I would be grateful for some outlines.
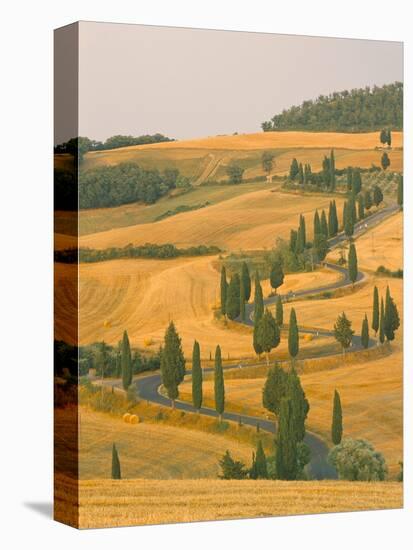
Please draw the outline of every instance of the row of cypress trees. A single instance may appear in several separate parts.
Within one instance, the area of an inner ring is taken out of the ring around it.
[[[251,293],[251,279],[248,266],[246,262],[243,262],[240,274],[236,273],[231,276],[229,283],[228,283],[225,265],[221,269],[220,294],[221,313],[225,316],[232,320],[238,318],[236,317],[241,316],[242,320],[245,320],[245,304],[249,301]]]
[[[391,295],[389,286],[386,287],[385,299],[379,297],[377,286],[375,286],[373,292],[372,324],[372,328],[375,332],[376,338],[379,333],[379,341],[382,345],[386,340],[389,342],[393,341],[395,337],[395,331],[400,327],[400,319],[397,307],[393,298]]]

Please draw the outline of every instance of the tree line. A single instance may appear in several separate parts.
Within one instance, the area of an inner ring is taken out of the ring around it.
[[[397,82],[381,86],[367,87],[361,89],[346,90],[326,95],[321,95],[315,100],[306,100],[299,106],[294,106],[274,116],[268,121],[262,122],[261,127],[263,131],[274,131],[293,130],[316,131],[356,132],[381,130],[385,127],[399,130],[403,130],[403,83]]]
[[[172,141],[176,141],[160,133],[158,133],[151,135],[142,135],[137,137],[128,135],[117,135],[109,137],[104,141],[100,141],[80,136],[77,138],[73,138],[61,144],[56,145],[54,148],[54,154],[70,154],[74,156],[80,154],[81,156],[90,151],[96,151],[107,150],[130,146]]]

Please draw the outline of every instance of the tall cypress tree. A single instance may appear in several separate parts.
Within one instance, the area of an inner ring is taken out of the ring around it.
[[[231,278],[227,291],[226,312],[229,319],[234,320],[239,316],[240,312],[240,278],[237,272]]]
[[[296,315],[294,307],[290,312],[289,328],[288,341],[288,347],[290,356],[293,362],[299,351],[299,334]]]
[[[353,285],[354,287],[354,283],[357,281],[358,271],[358,267],[357,254],[356,249],[354,243],[351,243],[349,248],[348,261],[348,272],[349,278]]]
[[[385,340],[385,314],[383,298],[381,298],[380,308],[380,312],[379,333],[379,340],[381,344],[383,344]]]
[[[302,242],[305,249],[306,243],[306,228],[305,219],[303,215],[300,215],[300,218],[299,231],[301,234],[302,238]]]
[[[290,235],[290,245],[289,247],[291,252],[296,252],[297,244],[298,233],[296,230],[292,229],[291,228]]]
[[[346,227],[348,223],[347,219],[348,209],[347,201],[344,201],[343,205],[342,218],[342,224],[344,232],[346,232]]]
[[[266,381],[264,385],[262,397],[263,406],[268,410],[278,417],[280,413],[281,401],[286,395],[287,391],[288,374],[277,364],[269,370],[267,376]]]
[[[243,283],[245,302],[249,302],[249,301],[251,294],[251,279],[248,266],[246,262],[243,262],[242,267],[241,274],[241,278],[243,282]]]
[[[332,441],[334,445],[338,445],[341,443],[343,431],[342,414],[342,409],[340,395],[336,389],[334,392],[333,406],[332,421],[331,433]]]
[[[264,312],[264,306],[262,289],[259,276],[257,271],[255,278],[254,304],[254,319],[257,323],[262,316]]]
[[[192,398],[194,407],[199,411],[201,409],[203,397],[203,389],[202,387],[203,379],[201,363],[200,354],[200,348],[199,343],[195,340],[193,345],[192,364]]]
[[[113,443],[112,452],[112,471],[111,475],[112,479],[116,480],[120,480],[121,478],[121,469],[120,462],[117,450],[115,443]]]
[[[242,276],[241,275],[240,282],[240,298],[239,296],[240,302],[239,308],[240,312],[239,315],[241,320],[245,322],[246,315],[246,311],[245,304],[246,300],[245,299],[244,280]]]
[[[331,201],[330,204],[329,208],[328,223],[328,235],[330,238],[336,236],[338,232],[338,222],[336,205],[335,201]]]
[[[255,319],[255,316],[254,318],[253,339],[253,347],[255,352],[259,357],[263,352],[263,350],[260,343],[259,332],[260,319]]]
[[[361,338],[361,342],[364,348],[367,349],[369,345],[369,329],[367,315],[365,315],[365,316],[362,323]]]
[[[336,235],[338,233],[339,225],[338,221],[337,208],[335,200],[333,200],[332,207],[333,205],[332,212],[334,213],[332,213],[334,225],[334,235]]]
[[[283,324],[283,306],[281,296],[278,295],[276,300],[275,309],[275,318],[278,325],[280,328]]]
[[[318,212],[318,210],[316,210],[314,215],[313,228],[313,239],[315,239],[315,236],[321,233],[320,218]]]
[[[397,196],[397,203],[401,208],[403,205],[403,175],[400,175],[398,179]]]
[[[303,185],[304,183],[304,174],[303,167],[302,163],[299,163],[299,167],[298,180],[300,185]]]
[[[265,313],[259,321],[257,331],[257,337],[260,348],[266,353],[267,365],[269,364],[269,354],[271,350],[279,345],[280,341],[280,331],[278,326],[270,311],[266,309]]]
[[[346,172],[347,180],[347,192],[351,192],[352,191],[353,183],[353,169],[352,167],[348,167]]]
[[[332,149],[330,153],[330,161],[329,165],[330,171],[330,188],[332,192],[333,190],[334,192],[336,183],[335,178],[335,161],[334,150]]]
[[[294,480],[297,476],[297,443],[294,434],[294,425],[291,400],[287,398],[283,398],[281,402],[279,420],[279,425],[277,437],[276,462],[277,479]]]
[[[377,286],[374,287],[373,296],[372,322],[371,325],[373,330],[374,330],[376,336],[379,329],[380,323],[379,297]]]
[[[322,210],[320,220],[320,226],[321,234],[323,234],[327,239],[328,237],[328,227],[327,222],[326,215],[324,210]]]
[[[217,345],[215,353],[214,383],[215,409],[219,416],[219,421],[222,422],[222,415],[224,411],[225,405],[225,393],[223,372],[222,363],[221,353],[221,349],[219,345]]]
[[[385,306],[384,321],[384,330],[387,341],[393,341],[395,337],[395,331],[400,327],[400,321],[398,312],[394,301],[390,294],[390,290],[387,285],[386,294]]]
[[[164,340],[164,346],[161,355],[161,376],[162,382],[172,403],[172,408],[175,408],[175,401],[179,394],[178,390],[179,384],[183,381],[185,374],[185,360],[182,349],[181,340],[176,330],[174,323],[171,321],[165,333]]]
[[[255,458],[255,468],[257,479],[268,479],[267,461],[261,440],[259,440],[257,446]]]
[[[226,275],[226,270],[225,266],[222,266],[221,271],[220,291],[221,303],[221,311],[223,315],[227,315],[226,314],[227,290],[228,286]]]
[[[365,218],[364,205],[364,197],[361,193],[358,197],[357,201],[358,205],[358,218],[359,220],[363,220]]]
[[[278,287],[282,285],[284,280],[284,274],[282,266],[280,260],[279,262],[278,260],[273,263],[270,274],[270,283],[276,294],[276,292]]]
[[[123,334],[122,344],[121,349],[121,361],[122,381],[123,387],[126,391],[132,383],[132,361],[130,345],[128,335],[126,329]]]
[[[309,403],[306,397],[299,377],[294,369],[288,374],[286,390],[286,396],[291,402],[291,407],[293,418],[293,422],[294,436],[297,443],[303,441],[305,436],[305,423],[309,410]]]

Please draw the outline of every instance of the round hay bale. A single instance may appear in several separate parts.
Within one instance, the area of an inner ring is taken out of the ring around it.
[[[305,334],[304,336],[304,340],[307,342],[311,342],[314,338],[314,335],[312,334]]]
[[[124,413],[122,417],[124,422],[125,422],[129,423],[130,422],[131,414],[129,413]]]
[[[132,424],[138,424],[140,421],[139,417],[136,415],[134,414],[130,416],[129,422]]]

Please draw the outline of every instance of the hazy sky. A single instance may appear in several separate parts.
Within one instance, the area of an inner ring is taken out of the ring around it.
[[[240,132],[260,132],[260,124],[282,110],[305,100],[335,91],[403,80],[403,52],[401,43],[208,30],[82,22],[80,26],[79,43],[80,68],[79,73],[79,134],[101,140],[115,134],[139,135],[160,132],[171,137],[186,138]]]

